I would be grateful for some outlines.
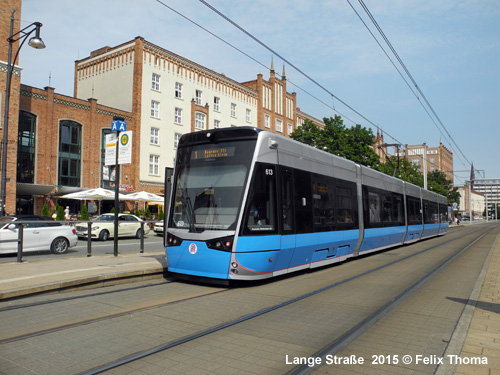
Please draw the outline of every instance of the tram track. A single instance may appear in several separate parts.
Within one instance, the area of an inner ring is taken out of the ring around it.
[[[395,264],[417,256],[442,245],[443,244],[439,243],[416,252],[332,284],[272,306],[266,308],[254,313],[226,322],[178,339],[170,341],[158,346],[139,352],[128,355],[116,361],[78,373],[88,375],[102,373],[127,364],[187,343],[272,312],[349,282],[360,278]],[[450,257],[445,260],[419,280],[358,324],[350,329],[343,335],[332,342],[314,355],[316,357],[323,357],[334,352],[336,348],[340,348],[348,342],[352,340],[362,332],[377,321],[409,295],[422,286],[425,282],[472,246],[474,244],[486,235],[486,233],[492,228],[488,228],[478,237]],[[297,374],[310,373],[312,368],[307,365],[303,365],[292,369],[288,374]],[[481,230],[481,228],[459,236],[452,240],[457,240]]]
[[[476,235],[477,231],[485,233],[493,227],[483,228],[478,227],[459,234],[450,233],[444,237],[437,238],[434,245],[423,248],[406,255],[351,276],[343,278],[335,282],[279,303],[268,305],[256,311],[247,314],[243,314],[235,318],[212,325],[204,329],[194,329],[189,334],[166,341],[158,345],[151,346],[147,349],[136,351],[100,366],[83,371],[77,370],[82,374],[98,374],[148,357],[194,341],[228,329],[287,307],[299,302],[362,278],[394,265],[428,252],[445,243],[459,241],[470,235]],[[119,313],[78,322],[62,325],[49,329],[18,336],[6,338],[0,341],[0,345],[6,345],[13,342],[20,342],[38,337],[48,336],[57,332],[70,331],[81,326],[90,326],[139,313],[146,312],[159,315],[161,309],[185,302],[203,301],[203,298],[210,298],[216,294],[220,295],[222,291],[209,293],[190,298],[182,298],[165,303],[160,303]],[[399,295],[386,305],[381,307],[362,322],[352,328],[341,337],[325,346],[322,351],[332,350],[332,346],[341,345],[354,337],[356,333],[374,322],[379,317],[392,308],[398,301],[403,299],[410,294],[436,272],[457,257],[471,245],[470,241],[466,246],[462,247],[460,251],[434,269],[431,273],[425,275],[416,283]],[[62,298],[52,301],[54,304],[67,302],[72,299]],[[112,292],[100,292],[93,295],[104,295]],[[304,371],[299,368],[292,371],[300,371]],[[370,254],[363,258],[371,258]],[[326,271],[333,267],[326,267]],[[296,275],[288,279],[293,280]],[[276,280],[268,284],[273,285]],[[427,243],[422,241],[421,246]],[[223,292],[229,292],[226,288]],[[212,303],[208,300],[204,303]],[[74,298],[85,298],[82,296]],[[390,254],[390,249],[386,252]],[[178,285],[174,281],[173,285]],[[321,354],[321,350],[317,354]]]

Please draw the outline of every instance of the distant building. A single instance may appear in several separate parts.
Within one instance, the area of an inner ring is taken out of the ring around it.
[[[468,215],[475,219],[483,218],[482,217],[485,207],[485,196],[483,193],[475,191],[470,189],[470,186],[466,185],[462,187],[458,187],[458,191],[460,195],[460,200],[459,204],[458,211],[461,215]]]
[[[453,181],[453,153],[440,142],[439,147],[430,147],[426,144],[418,145],[405,145],[403,150],[399,150],[399,155],[407,159],[414,165],[418,167],[422,174],[426,170],[428,174],[429,172],[440,171],[446,175],[447,179]]]
[[[495,208],[500,207],[500,177],[495,179],[476,179],[472,180],[473,184],[473,190],[484,195],[485,202],[485,206],[488,212],[495,212]],[[471,183],[466,180],[466,187]]]

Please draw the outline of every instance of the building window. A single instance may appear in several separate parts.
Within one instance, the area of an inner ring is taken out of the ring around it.
[[[80,187],[81,155],[81,125],[73,121],[65,120],[60,121],[59,134],[59,151],[58,156],[59,160],[58,165],[58,185],[67,186]]]
[[[205,114],[197,112],[195,115],[195,129],[204,130],[205,128]]]
[[[195,99],[196,104],[201,106],[202,104],[202,91],[198,90],[196,90]]]
[[[152,76],[152,90],[159,91],[160,91],[160,76],[157,74],[153,73]]]
[[[155,175],[155,176],[159,175],[159,156],[155,155],[150,155],[149,160],[149,174],[151,175]]]
[[[156,101],[151,101],[151,116],[155,118],[159,118],[159,109],[160,103]]]
[[[182,84],[178,83],[176,83],[175,86],[175,97],[179,99],[183,98],[182,97]]]
[[[216,97],[214,97],[214,111],[220,112],[220,98]]]
[[[175,108],[174,122],[177,124],[182,124],[182,109],[179,108]]]
[[[236,104],[232,103],[231,104],[231,117],[236,117]]]
[[[17,182],[22,183],[34,183],[35,160],[36,132],[36,116],[30,113],[21,110],[19,113],[18,138],[17,163]]]
[[[246,120],[247,122],[251,122],[251,111],[250,109],[246,109]]]
[[[281,132],[282,132],[283,128],[282,124],[283,124],[282,120],[276,119],[276,131]]]
[[[150,144],[155,145],[159,145],[159,129],[157,128],[151,128],[150,140]]]
[[[288,135],[291,135],[293,131],[293,127],[292,124],[288,123],[287,125],[288,131],[287,129]]]
[[[179,141],[182,135],[178,133],[175,133],[174,138],[174,148],[177,148],[178,146]]]
[[[216,129],[220,128],[220,121],[218,120],[214,120],[214,129]]]
[[[265,115],[265,128],[270,128],[270,117],[269,115]]]
[[[412,159],[411,160],[412,165],[416,166],[420,166],[420,159],[416,158]]]

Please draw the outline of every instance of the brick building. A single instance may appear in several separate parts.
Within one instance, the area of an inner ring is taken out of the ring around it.
[[[56,203],[70,207],[71,213],[79,213],[82,202],[73,200],[65,200],[60,197],[69,192],[99,187],[112,188],[118,183],[121,190],[161,193],[164,188],[164,170],[173,167],[177,143],[181,135],[192,131],[222,127],[250,125],[288,135],[307,118],[322,125],[322,122],[297,109],[296,93],[288,93],[284,66],[281,76],[275,73],[273,63],[267,81],[260,73],[255,80],[240,83],[138,37],[115,47],[104,47],[92,52],[90,56],[75,62],[74,98],[58,94],[50,87],[40,89],[21,84],[21,68],[16,65],[13,75],[10,99],[7,168],[6,211],[10,213],[40,213],[45,202],[53,211]],[[132,164],[123,166],[119,182],[112,180],[113,173],[104,164],[105,135],[109,133],[111,122],[116,116],[127,120],[127,130],[133,130]],[[5,101],[7,54],[11,9],[15,10],[14,32],[18,31],[21,14],[21,0],[3,1],[0,11],[0,98],[3,110]],[[108,212],[111,204],[104,203],[103,212]],[[131,203],[126,203],[126,208],[131,210]]]
[[[439,147],[430,147],[425,144],[419,145],[405,145],[404,150],[399,150],[399,156],[407,159],[414,165],[418,167],[421,173],[423,173],[425,169],[428,173],[435,171],[440,171],[444,173],[447,179],[452,181],[454,180],[453,173],[453,153],[440,142]]]
[[[182,135],[192,131],[237,126],[253,126],[288,135],[300,124],[304,117],[297,113],[296,94],[287,92],[285,69],[280,79],[275,72],[272,62],[268,81],[259,73],[256,80],[240,83],[138,37],[134,39],[114,47],[104,47],[92,52],[90,56],[75,62],[75,97],[82,99],[91,96],[97,98],[101,103],[135,113],[138,123],[138,133],[133,136],[138,145],[133,152],[133,159],[138,167],[140,189],[160,193],[164,189],[165,168],[173,168],[177,142]]]
[[[5,209],[7,213],[40,213],[44,203],[48,203],[50,209],[54,211],[56,202],[62,205],[69,205],[73,213],[80,212],[80,202],[72,200],[60,200],[60,196],[68,192],[102,186],[103,159],[102,154],[103,144],[103,135],[109,131],[111,122],[115,116],[123,117],[128,121],[131,129],[135,129],[135,121],[132,113],[98,104],[96,99],[81,100],[55,93],[53,88],[38,89],[21,84],[21,70],[17,60],[12,75],[9,106],[6,169],[6,204]],[[2,142],[5,126],[3,116],[5,105],[8,42],[11,14],[14,16],[14,34],[19,30],[19,20],[21,16],[21,0],[3,1],[0,12],[0,94],[2,113],[0,140]],[[137,185],[135,169],[130,166],[123,166],[123,173],[132,185]],[[13,57],[20,46],[16,42],[13,46]]]

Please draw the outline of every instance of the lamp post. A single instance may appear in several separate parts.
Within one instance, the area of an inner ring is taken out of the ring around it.
[[[35,32],[35,36],[31,38],[28,43],[30,46],[36,49],[42,49],[46,47],[40,36],[40,29],[42,25],[40,22],[35,22],[29,25],[18,32],[13,33],[14,21],[14,16],[15,10],[11,10],[11,16],[9,36],[7,40],[9,44],[6,78],[5,107],[4,114],[2,148],[1,171],[1,185],[0,208],[0,217],[5,216],[7,171],[7,147],[9,112],[9,104],[12,73],[13,75],[14,66],[20,51],[28,36]],[[22,40],[13,59],[12,58],[12,47],[14,42]]]

